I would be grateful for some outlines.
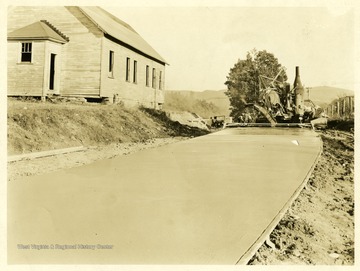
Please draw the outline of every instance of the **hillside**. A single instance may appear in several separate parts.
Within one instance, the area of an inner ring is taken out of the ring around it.
[[[165,92],[165,99],[164,110],[169,111],[185,111],[197,113],[204,118],[208,118],[215,115],[224,115],[228,116],[230,113],[229,107],[231,106],[228,98],[225,94],[226,90],[223,90],[208,90],[202,91],[180,90],[170,90]],[[316,87],[312,87],[310,91],[310,99],[316,104],[322,107],[325,107],[333,101],[341,97],[352,95],[354,95],[354,91],[345,89],[325,86],[318,86]],[[308,99],[307,95],[305,95],[305,99]]]
[[[228,107],[230,106],[228,97],[225,94],[225,90],[216,91],[208,90],[200,92],[196,91],[182,90],[173,91],[166,91],[165,96],[164,111],[186,111],[196,113],[204,118],[209,118],[216,115],[223,115],[228,116],[230,112]]]
[[[347,96],[354,95],[354,91],[350,90],[332,87],[324,86],[317,86],[319,87],[315,87],[311,88],[310,93],[310,98],[314,103],[320,105],[318,106],[323,106],[331,103],[332,101],[341,97]]]

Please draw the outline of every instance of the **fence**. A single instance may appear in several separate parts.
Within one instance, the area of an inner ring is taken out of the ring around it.
[[[346,96],[333,101],[325,110],[325,112],[329,118],[338,119],[354,119],[354,96]]]

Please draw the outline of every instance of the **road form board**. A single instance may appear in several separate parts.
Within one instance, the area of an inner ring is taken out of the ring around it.
[[[205,136],[128,155],[104,160],[83,166],[38,176],[33,176],[8,182],[8,263],[13,264],[103,264],[235,264],[259,242],[259,237],[266,232],[275,219],[303,184],[321,151],[322,142],[315,132],[307,129],[285,128],[248,128],[227,129]]]

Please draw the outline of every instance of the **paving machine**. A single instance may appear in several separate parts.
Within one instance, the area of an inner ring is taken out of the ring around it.
[[[323,111],[320,107],[315,105],[310,99],[304,100],[304,87],[300,80],[299,67],[296,67],[296,74],[292,90],[289,83],[283,82],[277,80],[283,71],[283,69],[281,69],[274,79],[264,76],[259,77],[259,99],[253,103],[247,103],[244,112],[239,118],[238,124],[244,124],[244,126],[249,126],[248,122],[243,122],[244,116],[249,113],[249,109],[254,109],[262,116],[255,118],[257,122],[267,122],[260,120],[266,119],[270,126],[288,126],[292,125],[301,126],[313,126],[312,123],[317,123],[324,124],[326,119],[317,120],[316,122],[311,122],[315,119],[318,119],[321,115]]]

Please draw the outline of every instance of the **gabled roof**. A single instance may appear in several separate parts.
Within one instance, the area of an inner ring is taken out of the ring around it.
[[[24,27],[16,30],[8,34],[8,40],[50,40],[56,42],[62,43],[66,43],[69,39],[46,21],[39,21]]]
[[[109,36],[116,40],[121,42],[138,51],[164,64],[168,64],[164,58],[163,58],[129,25],[124,22],[108,12],[99,7],[92,6],[90,7],[79,7],[82,11],[104,34]]]

